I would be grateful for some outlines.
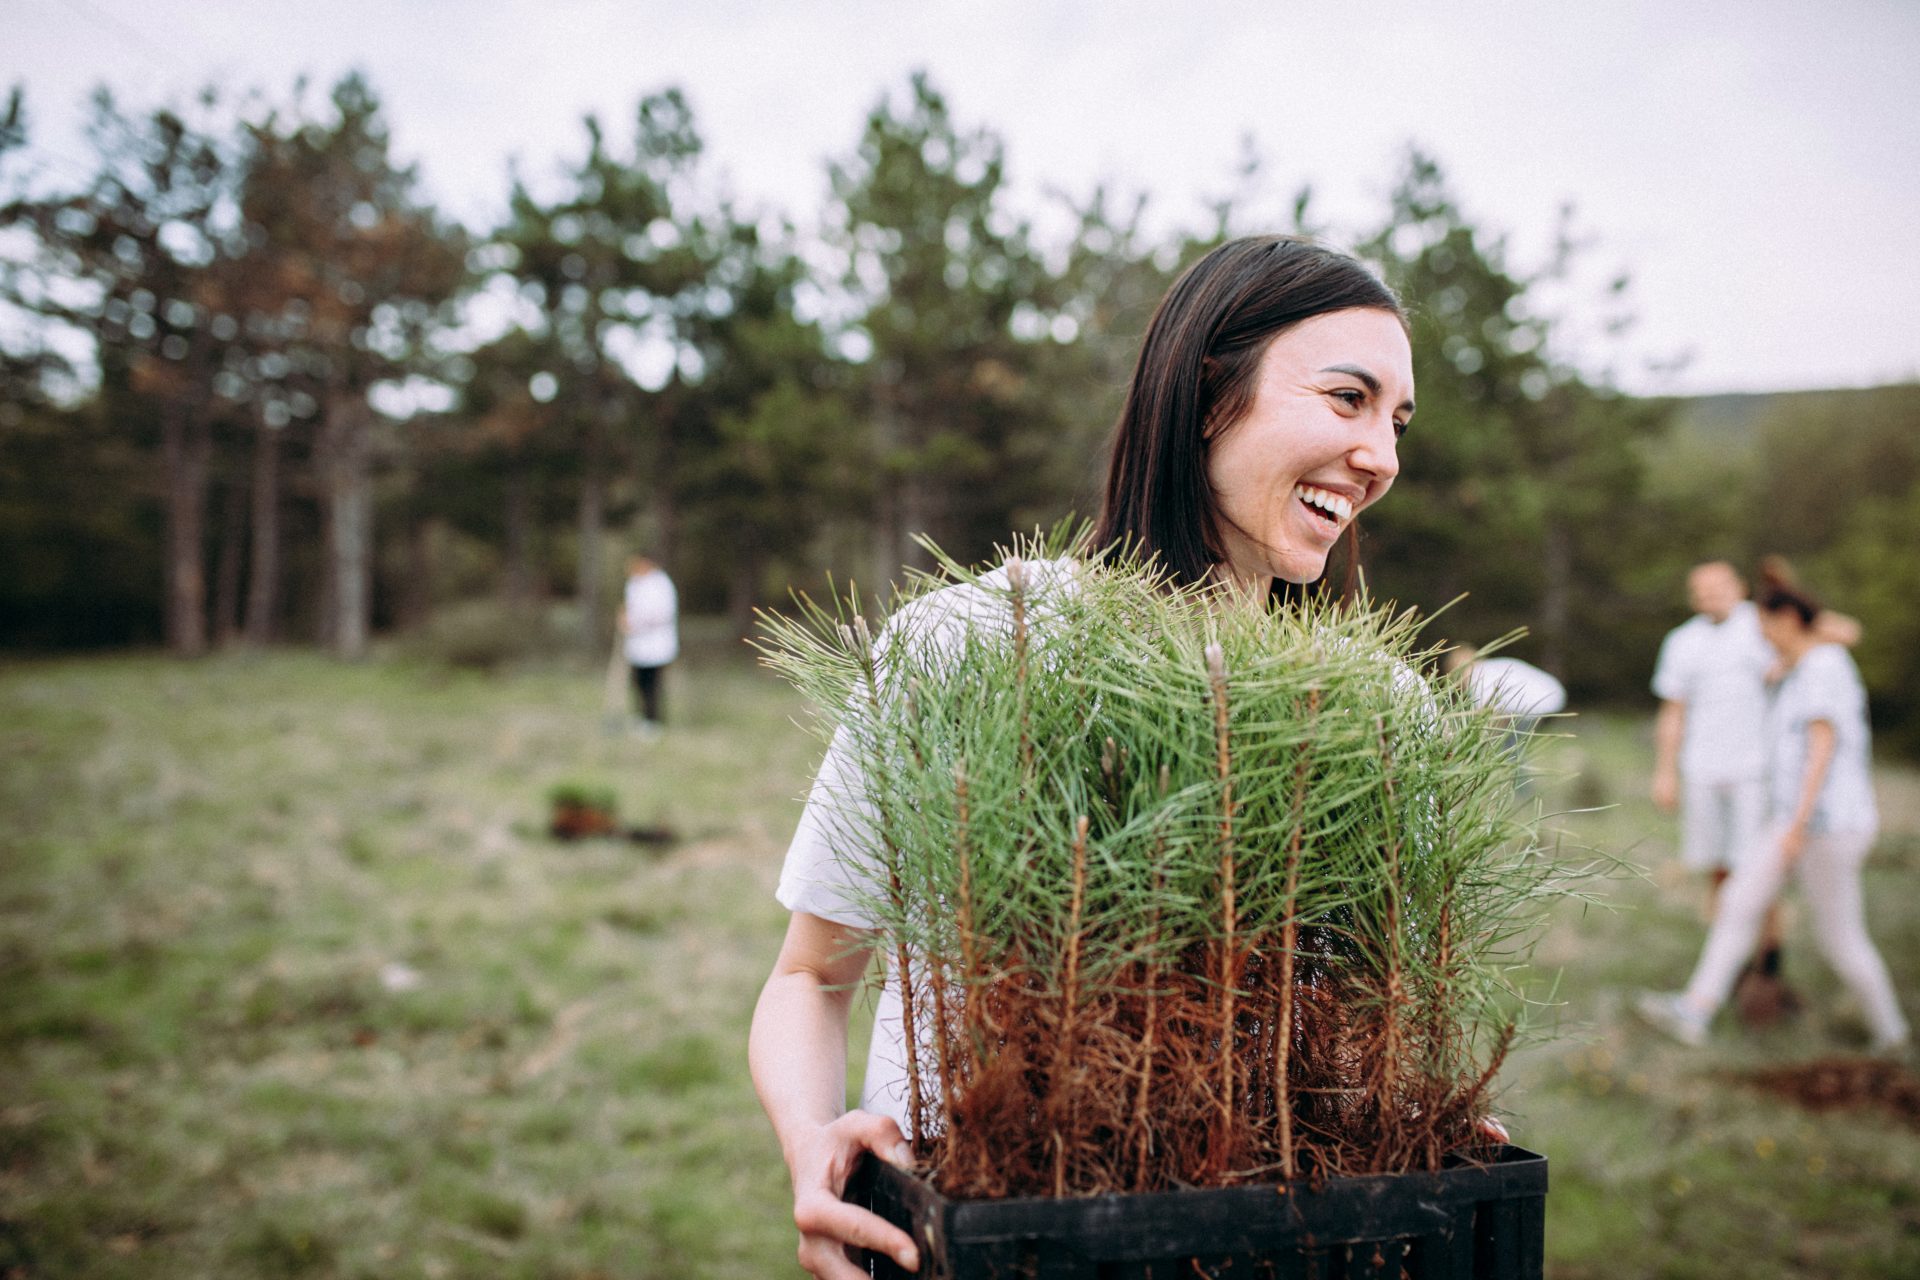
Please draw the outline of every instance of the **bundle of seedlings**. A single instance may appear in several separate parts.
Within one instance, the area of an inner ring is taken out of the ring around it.
[[[1509,732],[1454,683],[1423,680],[1415,619],[1365,602],[1276,606],[1209,589],[1178,589],[1138,562],[1036,559],[1033,547],[986,575],[951,563],[911,584],[877,637],[847,601],[767,620],[767,660],[810,696],[850,780],[831,797],[840,854],[883,951],[905,1016],[908,1135],[921,1170],[950,1197],[1071,1196],[1437,1169],[1450,1151],[1471,1146],[1523,1006],[1513,978],[1548,903],[1566,889],[1520,815]]]

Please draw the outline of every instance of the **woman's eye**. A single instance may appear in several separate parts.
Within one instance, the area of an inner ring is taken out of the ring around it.
[[[1394,425],[1394,431],[1396,439],[1404,437],[1410,426],[1410,420],[1395,420]]]
[[[1333,391],[1331,395],[1349,408],[1357,410],[1365,403],[1365,392],[1353,389],[1341,389]]]

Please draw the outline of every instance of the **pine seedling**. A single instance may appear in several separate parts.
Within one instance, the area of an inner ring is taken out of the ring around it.
[[[1054,559],[1036,542],[986,574],[947,561],[906,588],[877,638],[864,629],[853,597],[766,620],[762,653],[813,701],[842,767],[823,802],[907,1016],[910,1142],[935,1183],[950,1196],[1072,1195],[1438,1168],[1447,1153],[1473,1145],[1496,1071],[1521,1028],[1518,972],[1549,906],[1570,889],[1515,801],[1520,768],[1504,727],[1453,682],[1425,682],[1416,618],[1366,601],[1273,608],[1210,589],[1177,589],[1139,561]]]

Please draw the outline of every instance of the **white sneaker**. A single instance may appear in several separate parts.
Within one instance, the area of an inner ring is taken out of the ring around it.
[[[1898,1037],[1874,1038],[1868,1046],[1868,1054],[1876,1057],[1903,1058],[1913,1050],[1913,1043],[1909,1035],[1903,1034]]]
[[[1643,992],[1634,1000],[1634,1009],[1645,1022],[1683,1045],[1698,1048],[1707,1044],[1709,1019],[1702,1016],[1686,1005],[1680,993]]]

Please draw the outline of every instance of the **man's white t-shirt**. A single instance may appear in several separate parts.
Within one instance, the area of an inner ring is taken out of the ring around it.
[[[1757,608],[1744,600],[1719,624],[1699,614],[1669,633],[1662,644],[1652,680],[1652,691],[1663,700],[1686,704],[1685,732],[1679,760],[1680,769],[1689,782],[1732,782],[1762,777],[1767,763],[1763,738],[1766,707],[1765,678],[1777,659],[1760,630]]]
[[[624,648],[627,663],[637,667],[663,666],[673,661],[678,653],[677,620],[677,594],[668,574],[656,568],[646,573],[629,577],[625,589],[624,608],[627,627]]]
[[[1871,749],[1865,690],[1852,659],[1840,645],[1827,643],[1807,651],[1781,681],[1768,715],[1769,787],[1772,816],[1781,822],[1791,817],[1798,807],[1805,777],[1809,725],[1822,719],[1833,726],[1836,738],[1834,755],[1807,826],[1813,833],[1860,833],[1878,830],[1878,817],[1871,781]]]

